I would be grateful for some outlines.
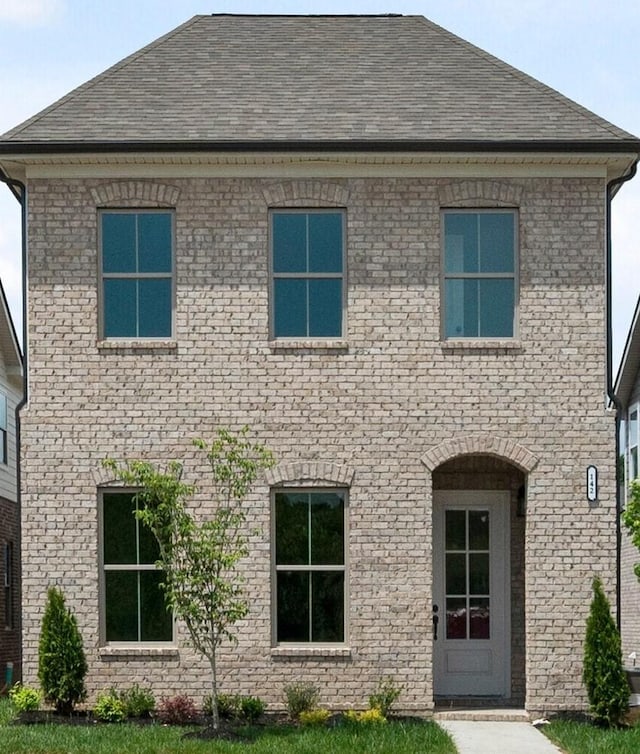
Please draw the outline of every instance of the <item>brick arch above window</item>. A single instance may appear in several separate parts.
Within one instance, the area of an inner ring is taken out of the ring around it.
[[[266,474],[266,480],[269,486],[273,487],[278,486],[329,486],[350,487],[356,470],[348,466],[328,462],[316,461],[305,462],[282,463],[269,470]]]
[[[172,185],[146,181],[119,181],[98,186],[91,189],[91,194],[96,206],[103,207],[139,206],[143,204],[150,207],[175,207],[180,194],[180,189]]]
[[[439,206],[446,207],[516,207],[520,206],[524,189],[520,184],[486,180],[475,180],[473,181],[455,181],[440,186],[438,192]]]
[[[479,454],[495,456],[507,460],[526,473],[530,473],[536,466],[540,459],[520,443],[488,434],[479,434],[470,436],[457,440],[449,440],[431,447],[421,458],[422,463],[432,472],[440,465],[458,456],[473,454]]]
[[[349,200],[349,192],[343,185],[324,181],[311,180],[307,181],[295,181],[272,184],[263,189],[263,197],[268,207],[302,207],[306,206],[323,207],[343,207],[347,205]]]

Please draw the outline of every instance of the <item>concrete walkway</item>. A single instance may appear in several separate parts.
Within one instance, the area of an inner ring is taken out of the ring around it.
[[[558,754],[561,750],[551,743],[548,738],[529,723],[525,722],[515,722],[437,719],[438,724],[451,735],[458,750],[459,754]]]

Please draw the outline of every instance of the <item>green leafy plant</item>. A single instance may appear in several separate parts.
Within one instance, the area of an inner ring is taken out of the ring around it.
[[[609,726],[618,724],[627,710],[630,692],[628,682],[623,668],[620,637],[611,613],[610,606],[602,587],[600,579],[595,578],[593,582],[593,597],[587,622],[584,655],[583,679],[586,687],[591,710],[595,721],[599,724]]]
[[[313,683],[307,682],[299,682],[288,685],[284,687],[285,701],[289,716],[293,719],[298,719],[301,713],[311,711],[317,707],[319,698],[319,690]]]
[[[158,718],[162,723],[174,725],[185,725],[191,723],[196,720],[198,715],[194,701],[188,695],[179,695],[162,699],[158,708]]]
[[[254,722],[260,718],[264,714],[266,707],[265,702],[258,697],[252,696],[244,696],[239,699],[240,713],[240,718],[249,722]]]
[[[220,719],[230,720],[238,717],[239,711],[239,697],[235,695],[223,693],[218,693],[217,698],[217,705],[218,715]],[[204,716],[211,717],[213,713],[212,706],[212,695],[207,695],[204,701],[203,708]]]
[[[100,693],[92,710],[95,717],[100,721],[114,723],[123,721],[126,717],[126,708],[118,693],[113,689]]]
[[[17,683],[9,689],[9,697],[14,708],[18,713],[38,710],[42,701],[42,695],[40,691],[32,687]]]
[[[388,721],[379,708],[375,707],[362,711],[349,710],[343,714],[345,719],[348,723],[359,725],[375,725],[386,724]]]
[[[324,726],[327,722],[331,714],[329,710],[322,708],[317,708],[310,710],[303,710],[299,715],[298,720],[303,727],[317,727]]]
[[[627,503],[625,508],[621,515],[622,522],[627,529],[633,544],[640,551],[640,479],[635,479],[630,483]],[[634,564],[634,571],[638,579],[640,579],[640,563]]]
[[[369,698],[369,705],[370,709],[378,709],[386,719],[389,715],[393,706],[400,696],[403,689],[401,686],[397,686],[392,678],[382,678],[378,683],[374,692]]]
[[[137,718],[148,717],[154,712],[156,704],[154,695],[151,689],[142,687],[137,684],[120,692],[119,697],[124,706],[125,713],[127,717]]]
[[[43,618],[39,646],[39,659],[38,676],[46,700],[53,705],[59,713],[70,714],[75,704],[86,699],[86,690],[84,680],[88,670],[81,637],[75,616],[66,608],[62,591],[51,586],[48,591],[47,602]]]
[[[248,604],[244,592],[244,582],[237,570],[238,562],[248,554],[248,538],[245,532],[246,516],[241,505],[259,474],[274,464],[272,453],[262,445],[248,441],[248,427],[235,434],[226,429],[219,429],[212,443],[200,439],[193,442],[205,454],[210,467],[216,505],[213,514],[205,521],[197,521],[188,509],[187,504],[195,492],[195,487],[182,482],[183,464],[173,461],[164,472],[144,461],[131,461],[122,466],[112,459],[105,459],[104,464],[120,481],[139,490],[135,497],[142,506],[135,512],[138,519],[148,526],[158,541],[160,553],[159,564],[163,571],[163,588],[168,606],[186,625],[194,648],[208,659],[211,673],[212,703],[212,728],[218,728],[217,681],[216,652],[223,640],[237,642],[232,627],[248,613]]]

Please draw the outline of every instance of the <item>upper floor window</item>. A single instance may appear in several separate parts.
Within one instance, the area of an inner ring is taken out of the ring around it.
[[[639,407],[637,404],[629,410],[627,426],[628,435],[627,448],[627,482],[629,483],[639,477],[638,454],[638,448],[640,444],[639,427]]]
[[[100,213],[100,229],[102,316],[101,330],[103,338],[170,338],[173,331],[173,213],[165,210],[132,211],[128,210],[105,210]]]
[[[517,255],[517,213],[513,210],[444,210],[443,215],[443,329],[445,338],[513,338],[515,331],[517,290],[516,285]]]
[[[272,327],[272,336],[276,338],[322,338],[341,337],[343,333],[344,267],[345,215],[343,211],[329,210],[300,211],[296,210],[272,210],[271,215]]]
[[[0,463],[7,464],[8,462],[8,440],[7,417],[7,397],[2,393],[0,393]]]
[[[102,602],[103,634],[107,642],[171,642],[173,637],[173,618],[165,603],[164,595],[161,589],[162,573],[156,565],[159,555],[158,543],[152,533],[134,514],[136,507],[135,492],[103,492],[101,497],[102,511]]]
[[[276,623],[274,633],[276,642],[313,643],[342,643],[345,639],[346,594],[345,581],[345,524],[346,490],[311,491],[282,490],[274,493],[275,535],[275,615]]]

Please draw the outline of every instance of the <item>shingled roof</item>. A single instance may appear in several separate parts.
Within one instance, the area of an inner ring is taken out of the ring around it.
[[[484,148],[576,148],[618,151],[639,149],[639,140],[542,84],[420,16],[272,16],[214,15],[195,17],[83,85],[0,138],[0,153],[23,151],[44,152],[150,146],[180,149],[258,147],[291,144],[323,146],[374,146],[457,149],[480,145]]]

